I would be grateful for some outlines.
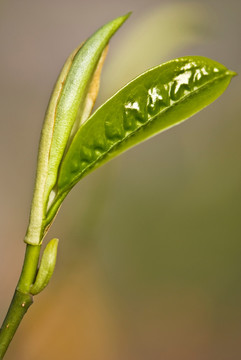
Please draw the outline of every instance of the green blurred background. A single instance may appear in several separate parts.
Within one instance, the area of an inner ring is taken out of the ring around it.
[[[191,120],[160,135],[128,152],[82,180],[65,201],[48,237],[57,236],[60,240],[57,268],[49,287],[35,299],[35,303],[26,316],[6,356],[6,360],[71,359],[98,360],[221,360],[241,358],[241,230],[240,222],[241,178],[241,124],[240,77],[236,77],[222,97]],[[24,253],[23,239],[27,225],[34,180],[38,141],[44,115],[53,84],[63,63],[70,52],[101,25],[115,17],[133,11],[132,16],[112,40],[107,60],[104,68],[98,105],[122,85],[144,70],[172,58],[187,55],[203,55],[214,59],[241,74],[241,2],[237,0],[170,1],[142,0],[78,0],[0,0],[0,106],[1,110],[0,131],[0,161],[1,165],[0,188],[0,318],[4,317],[20,272]]]

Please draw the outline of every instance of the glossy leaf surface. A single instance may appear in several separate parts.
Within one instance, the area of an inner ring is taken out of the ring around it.
[[[228,85],[234,73],[215,61],[202,57],[184,57],[166,63],[148,71],[129,83],[97,110],[79,129],[62,163],[58,180],[58,192],[57,199],[61,199],[81,178],[110,159],[142,141],[185,120],[209,104],[222,94]]]

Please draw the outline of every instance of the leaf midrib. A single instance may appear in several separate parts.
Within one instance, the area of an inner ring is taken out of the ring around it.
[[[70,191],[75,184],[81,179],[86,172],[92,168],[101,160],[107,156],[113,149],[117,149],[122,143],[126,141],[133,136],[134,136],[141,130],[151,125],[155,118],[159,117],[162,114],[166,112],[183,102],[189,97],[194,95],[198,92],[207,87],[214,82],[223,78],[227,76],[231,76],[227,71],[222,74],[211,79],[193,91],[185,95],[181,100],[177,100],[167,107],[159,112],[158,114],[152,117],[145,123],[129,134],[123,139],[116,142],[105,152],[101,155],[94,161],[85,168],[79,175],[74,177],[71,183],[68,188],[64,187],[59,193],[57,193],[56,199],[53,203],[49,211],[51,211],[51,209],[65,193]],[[181,120],[181,121],[169,126],[168,129],[177,125],[186,119]],[[98,112],[98,108],[95,113],[90,117],[88,121],[90,121],[93,116]],[[166,130],[167,129],[163,129],[162,132]],[[101,107],[105,105],[103,104]]]

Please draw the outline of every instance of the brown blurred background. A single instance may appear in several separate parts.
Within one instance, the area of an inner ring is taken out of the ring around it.
[[[216,102],[189,121],[162,134],[128,152],[87,177],[74,189],[65,201],[48,237],[59,236],[60,244],[57,268],[49,287],[37,297],[24,320],[6,356],[6,360],[72,359],[95,360],[237,360],[241,358],[241,186],[241,123],[240,76],[233,80],[229,88]],[[1,166],[0,187],[0,319],[4,317],[20,272],[24,253],[23,237],[27,226],[35,173],[38,140],[45,110],[51,90],[61,66],[70,52],[96,29],[109,20],[132,10],[132,16],[112,40],[107,61],[104,68],[98,105],[122,85],[144,70],[172,58],[187,55],[203,55],[214,59],[241,74],[241,2],[237,0],[170,1],[142,0],[90,0],[86,1],[66,0],[0,0],[0,162]]]

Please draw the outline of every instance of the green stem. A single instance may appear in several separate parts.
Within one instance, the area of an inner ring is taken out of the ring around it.
[[[29,293],[31,285],[32,285],[35,279],[38,266],[39,257],[41,246],[42,245],[31,245],[27,244],[25,256],[22,270],[20,278],[17,287],[18,290],[24,293]]]
[[[2,360],[13,337],[23,317],[32,303],[33,303],[33,298],[30,293],[30,289],[35,279],[37,270],[40,251],[41,246],[39,245],[35,246],[31,245],[27,245],[26,250],[24,262],[22,270],[19,281],[17,286],[11,303],[7,314],[3,323],[2,327],[0,331],[0,360]]]

